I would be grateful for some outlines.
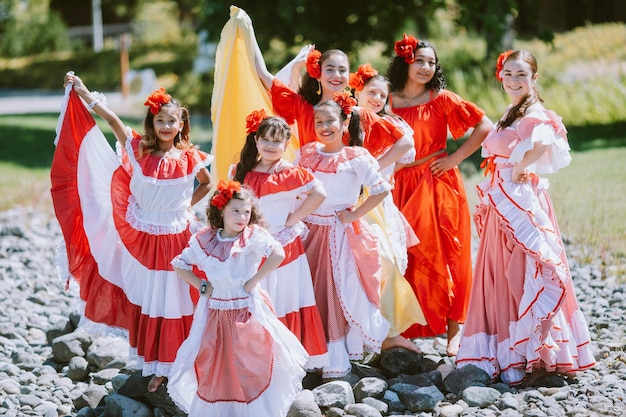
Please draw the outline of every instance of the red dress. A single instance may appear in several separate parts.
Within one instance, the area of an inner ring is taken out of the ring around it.
[[[421,305],[428,324],[424,326],[416,324],[402,334],[406,337],[434,336],[446,332],[448,318],[464,323],[472,278],[471,255],[471,225],[468,205],[460,171],[456,167],[437,177],[432,175],[429,165],[436,158],[446,156],[444,152],[418,165],[404,168],[395,173],[395,187],[392,192],[394,201],[413,228],[421,243],[409,249],[408,267],[405,276],[413,288]],[[466,101],[451,91],[441,90],[438,96],[423,104],[404,108],[394,108],[390,97],[393,112],[403,118],[414,131],[414,143],[417,161],[446,148],[448,129],[456,140],[483,118],[484,112],[474,104]]]
[[[75,92],[71,89],[59,121],[56,148],[51,169],[52,195],[56,215],[63,233],[68,265],[64,265],[65,279],[74,278],[80,285],[80,297],[84,304],[84,317],[80,324],[128,335],[132,355],[137,354],[137,367],[146,375],[167,376],[178,349],[189,333],[197,295],[174,271],[169,262],[186,247],[191,235],[200,225],[190,209],[196,173],[211,162],[211,156],[194,148],[173,151],[165,157],[138,153],[139,135],[129,129],[125,148],[115,153],[97,126],[94,119]]]

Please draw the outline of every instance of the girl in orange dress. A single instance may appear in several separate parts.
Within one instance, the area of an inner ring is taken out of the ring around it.
[[[446,332],[448,340],[447,353],[452,356],[457,353],[460,334],[460,325],[465,319],[472,277],[471,254],[471,228],[469,210],[458,165],[478,148],[492,125],[481,109],[445,88],[445,80],[433,45],[406,35],[394,45],[396,54],[389,66],[387,76],[393,88],[389,98],[391,111],[404,119],[414,131],[413,137],[416,154],[415,161],[404,165],[395,173],[394,201],[412,226],[421,243],[409,249],[408,267],[405,276],[414,289],[428,322],[427,326],[415,325],[403,333],[407,337],[435,336]],[[445,152],[448,130],[456,140],[472,128],[473,132],[458,150],[449,155]]]
[[[230,176],[251,188],[259,200],[259,207],[269,225],[269,229],[275,239],[282,244],[287,256],[282,264],[262,281],[260,285],[269,294],[277,316],[301,342],[309,354],[309,359],[305,367],[308,370],[320,369],[328,364],[328,359],[324,329],[316,303],[310,269],[302,241],[309,231],[302,220],[321,205],[327,196],[321,182],[305,169],[297,167],[283,158],[284,153],[291,136],[290,128],[282,118],[273,116],[267,117],[264,110],[251,112],[246,121],[248,134],[237,164],[231,166]]]
[[[537,61],[528,50],[506,51],[499,56],[496,74],[511,102],[502,118],[483,142],[482,154],[486,159],[487,177],[477,187],[480,199],[474,217],[480,238],[467,323],[464,327],[461,346],[456,359],[458,367],[472,364],[509,384],[541,385],[546,382],[539,379],[557,374],[567,374],[592,367],[595,362],[586,321],[578,307],[564,246],[547,189],[549,183],[537,174],[556,172],[571,162],[565,128],[560,117],[544,107],[537,90]]]

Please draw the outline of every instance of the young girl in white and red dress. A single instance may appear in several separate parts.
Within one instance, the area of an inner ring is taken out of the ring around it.
[[[380,310],[380,290],[381,264],[377,239],[362,217],[384,199],[389,193],[391,187],[380,174],[378,163],[365,148],[358,146],[345,146],[342,139],[346,129],[350,131],[351,145],[360,145],[361,136],[358,114],[351,112],[356,100],[344,93],[336,96],[335,100],[318,104],[315,109],[314,122],[317,139],[300,147],[296,160],[298,165],[313,173],[323,183],[328,196],[323,204],[304,220],[310,229],[304,243],[311,270],[317,305],[326,329],[330,364],[322,369],[323,378],[340,378],[351,372],[351,360],[362,360],[364,351],[379,352],[390,327]],[[368,197],[356,208],[362,186],[368,190]]]
[[[188,335],[198,295],[177,276],[169,262],[184,249],[193,232],[202,227],[190,209],[210,191],[211,183],[207,167],[214,158],[192,146],[189,137],[190,127],[188,110],[161,88],[154,91],[144,103],[148,108],[144,122],[145,133],[141,135],[127,127],[109,107],[101,96],[89,90],[78,76],[68,72],[64,79],[66,90],[63,111],[60,117],[54,157],[51,169],[52,195],[56,214],[64,236],[68,264],[65,275],[79,282],[84,314],[80,324],[90,330],[125,334],[128,338],[132,355],[137,355],[137,367],[145,377],[153,375],[148,385],[148,391],[155,391],[168,374],[178,348]],[[88,108],[107,121],[117,139],[118,155],[113,150],[98,127]]]
[[[280,265],[285,257],[284,250],[265,227],[263,219],[252,191],[238,182],[221,180],[210,201],[207,211],[209,226],[192,236],[188,247],[172,261],[176,271],[191,286],[199,289],[200,297],[189,337],[179,349],[168,383],[168,392],[176,404],[191,417],[228,416],[232,417],[285,416],[296,395],[301,389],[307,353],[294,335],[276,317],[269,302],[260,291],[259,282]]]
[[[308,231],[302,220],[321,205],[327,195],[321,183],[309,172],[285,160],[283,156],[291,136],[290,128],[282,118],[273,116],[267,117],[264,109],[254,111],[246,118],[247,137],[238,163],[231,166],[230,177],[250,187],[258,198],[260,209],[268,223],[270,232],[282,245],[286,253],[286,258],[281,265],[259,284],[270,295],[277,317],[295,334],[310,355],[306,370],[318,369],[328,364],[328,359],[324,329],[316,303],[310,270],[302,242]]]

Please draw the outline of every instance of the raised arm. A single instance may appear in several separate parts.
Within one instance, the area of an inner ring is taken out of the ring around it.
[[[263,56],[257,41],[255,37],[254,42],[254,61],[257,74],[259,78],[265,87],[268,91],[271,87],[274,79],[274,75],[269,72],[266,66]]]
[[[126,127],[119,117],[95,94],[90,91],[79,77],[71,73],[67,73],[64,78],[64,86],[68,84],[73,84],[76,92],[88,105],[97,114],[105,120],[112,129],[116,138],[121,145],[125,146],[127,136]]]

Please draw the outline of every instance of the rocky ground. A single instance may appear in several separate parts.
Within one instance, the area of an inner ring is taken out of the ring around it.
[[[72,291],[66,291],[56,271],[56,248],[61,238],[58,225],[49,212],[17,208],[0,213],[0,380],[0,416],[112,416],[173,416],[182,414],[170,401],[163,386],[154,395],[146,392],[146,379],[135,373],[127,352],[128,346],[124,339],[95,336],[75,327],[80,316],[76,313],[77,297]],[[456,371],[453,361],[446,357],[444,339],[431,339],[416,341],[424,353],[419,355],[400,349],[390,350],[364,364],[355,364],[352,374],[344,380],[323,384],[311,374],[304,381],[305,389],[294,403],[289,413],[290,417],[352,416],[371,417],[390,415],[423,416],[626,416],[626,363],[625,344],[626,300],[625,285],[618,282],[625,277],[603,276],[598,264],[577,264],[575,248],[570,248],[571,265],[581,308],[589,323],[598,364],[593,368],[565,381],[559,380],[550,387],[515,389],[490,381],[485,374],[470,366]]]

